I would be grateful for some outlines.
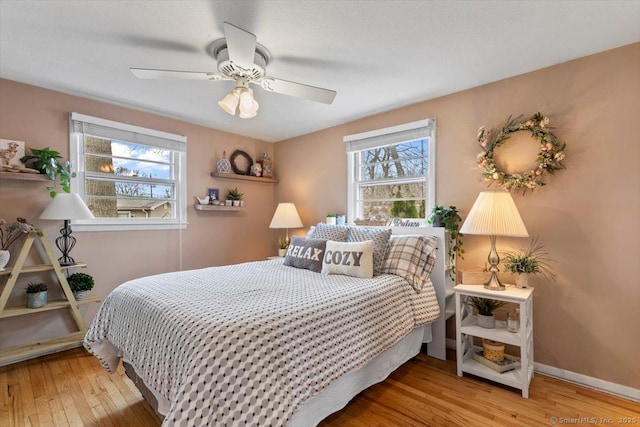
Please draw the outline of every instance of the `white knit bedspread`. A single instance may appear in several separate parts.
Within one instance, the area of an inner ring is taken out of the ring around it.
[[[103,302],[84,340],[84,346],[97,357],[108,372],[115,372],[119,356],[131,363],[149,388],[170,403],[162,426],[276,426],[285,425],[297,408],[340,376],[358,368],[397,342],[414,328],[437,318],[440,312],[433,287],[425,287],[419,294],[401,277],[385,274],[368,280],[339,275],[325,275],[282,265],[281,259],[157,275],[130,281],[118,287]]]

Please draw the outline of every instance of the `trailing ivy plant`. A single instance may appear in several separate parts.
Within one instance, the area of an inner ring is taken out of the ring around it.
[[[436,205],[432,210],[430,217],[428,219],[428,224],[433,224],[436,217],[440,217],[444,227],[450,234],[450,242],[448,253],[451,269],[451,275],[455,278],[456,270],[456,258],[464,259],[463,253],[464,255],[463,243],[461,239],[463,236],[459,231],[459,227],[462,220],[456,207],[454,206],[450,206],[446,208],[442,205]]]
[[[21,158],[20,161],[25,164],[30,161],[41,174],[45,174],[53,181],[53,185],[46,187],[52,199],[57,193],[55,186],[59,177],[60,182],[60,186],[65,193],[70,193],[70,179],[76,176],[76,173],[71,171],[72,164],[68,161],[62,164],[57,160],[61,158],[60,153],[47,147],[42,149],[37,149],[31,148],[32,155],[28,155]]]

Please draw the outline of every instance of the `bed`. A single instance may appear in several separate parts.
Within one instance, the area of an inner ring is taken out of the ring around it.
[[[335,274],[328,275],[284,265],[282,259],[156,275],[128,282],[117,288],[105,299],[85,338],[85,347],[98,358],[105,369],[113,373],[122,358],[128,374],[164,420],[163,425],[271,425],[312,426],[346,405],[351,398],[367,387],[386,378],[391,372],[418,353],[423,342],[433,343],[432,325],[439,321],[446,280],[445,245],[438,243],[436,263],[424,288],[417,291],[404,278],[394,274],[384,274],[364,279]],[[433,235],[444,242],[443,229],[425,229],[393,228],[394,234]],[[442,342],[430,348],[445,347]]]

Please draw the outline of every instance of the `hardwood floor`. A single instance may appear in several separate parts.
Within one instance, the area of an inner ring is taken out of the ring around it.
[[[322,427],[337,426],[371,427],[376,426],[537,426],[559,424],[582,425],[640,425],[640,404],[541,375],[536,374],[531,385],[529,400],[521,398],[519,391],[469,376],[457,378],[454,361],[440,361],[421,354],[395,372],[384,382],[368,389],[352,400],[348,406],[321,423]],[[68,351],[0,368],[0,426],[159,426],[161,422],[125,375],[121,367],[116,375],[107,374],[95,358],[81,348]]]

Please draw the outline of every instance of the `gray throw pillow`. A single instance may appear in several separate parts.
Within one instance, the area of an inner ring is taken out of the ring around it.
[[[315,227],[312,238],[317,238],[342,242],[346,241],[349,234],[349,230],[346,226],[330,225],[322,223],[318,223]]]
[[[287,251],[283,264],[289,266],[308,270],[320,273],[322,270],[322,262],[325,254],[326,246],[326,239],[308,239],[297,236],[293,236]]]

